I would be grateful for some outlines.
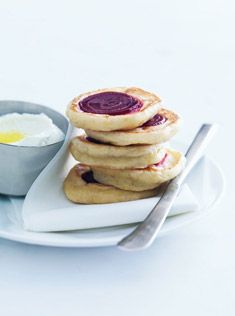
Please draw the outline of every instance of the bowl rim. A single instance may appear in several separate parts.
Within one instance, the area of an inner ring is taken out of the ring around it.
[[[22,100],[18,100],[6,99],[4,100],[0,100],[0,104],[6,102],[24,103],[28,103],[31,104],[35,106],[38,106],[42,108],[48,109],[54,112],[55,112],[65,119],[67,122],[69,127],[69,122],[66,116],[52,108],[48,106],[43,105],[29,101]],[[36,145],[31,146],[21,145],[17,145],[5,143],[1,143],[0,141],[0,146],[6,146],[16,148],[44,148],[52,146],[57,145],[64,142],[65,138],[63,140],[55,142],[55,143],[39,146],[34,146]],[[2,115],[5,115],[10,114],[15,112],[10,112],[8,113]],[[27,112],[22,113],[22,114],[26,113],[26,114],[28,113]],[[34,113],[29,113],[27,114],[32,114]],[[65,135],[66,137],[66,133],[64,133]],[[48,114],[43,113],[46,115]],[[1,113],[0,116],[2,116]],[[57,127],[59,128],[58,125]],[[68,130],[68,127],[67,128]]]

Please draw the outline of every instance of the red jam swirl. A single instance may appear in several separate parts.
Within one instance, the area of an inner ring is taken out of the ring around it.
[[[81,176],[83,180],[87,183],[99,183],[94,179],[93,174],[93,172],[92,171],[88,171],[84,173],[81,175]]]
[[[163,159],[158,162],[159,163],[153,164],[158,167],[159,167],[163,165],[166,160],[168,156],[168,154],[166,153],[163,158]]]
[[[91,137],[87,136],[86,139],[87,141],[97,144],[103,144],[103,143]]]
[[[80,109],[84,112],[97,114],[120,115],[127,114],[139,111],[143,105],[143,102],[139,99],[125,93],[117,92],[103,92],[101,93],[93,94],[81,100],[79,104]]]
[[[144,123],[141,127],[146,127],[155,126],[163,124],[167,121],[167,118],[166,117],[159,114],[156,114],[153,118]]]

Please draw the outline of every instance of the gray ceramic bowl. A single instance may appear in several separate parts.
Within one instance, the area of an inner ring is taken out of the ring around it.
[[[64,142],[62,141],[56,143],[39,147],[33,146],[29,147],[23,146],[18,146],[0,143],[0,194],[20,196],[26,195],[32,184],[39,174],[55,155]],[[0,115],[16,112],[19,113],[27,113],[36,114],[43,113],[52,119],[55,125],[56,125],[66,134],[69,124],[67,119],[61,114],[47,107],[32,103],[20,101],[0,101]]]

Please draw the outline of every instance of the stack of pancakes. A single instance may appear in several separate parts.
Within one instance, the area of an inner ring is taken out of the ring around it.
[[[114,88],[100,90],[83,94],[73,99],[68,106],[67,114],[73,126],[84,129],[83,134],[72,139],[70,146],[70,150],[73,156],[79,163],[72,168],[64,182],[64,191],[68,199],[76,203],[106,203],[119,202],[140,199],[156,195],[161,185],[178,175],[184,167],[185,159],[182,153],[166,147],[164,143],[174,136],[179,129],[180,119],[177,114],[161,107],[160,98],[156,95],[138,88]]]

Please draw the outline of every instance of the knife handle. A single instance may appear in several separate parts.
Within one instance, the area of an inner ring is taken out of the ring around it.
[[[165,191],[162,196],[158,202],[147,217],[133,232],[123,239],[118,243],[119,248],[123,250],[137,250],[144,249],[151,245],[156,237],[168,214],[179,192],[182,183],[193,167],[202,155],[204,151],[211,139],[215,132],[217,128],[217,124],[203,124],[195,137],[186,154],[187,161],[184,170],[174,179],[170,181]]]
[[[181,185],[184,180],[187,176],[193,167],[201,157],[218,128],[218,124],[203,124],[196,135],[194,140],[188,149],[185,156],[186,156],[187,161],[186,162],[185,168],[183,170],[173,181]]]

